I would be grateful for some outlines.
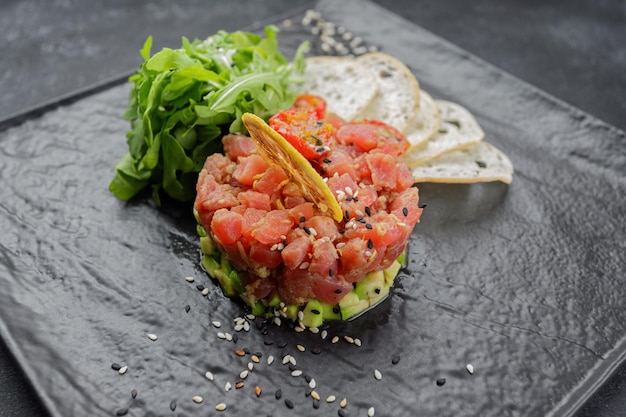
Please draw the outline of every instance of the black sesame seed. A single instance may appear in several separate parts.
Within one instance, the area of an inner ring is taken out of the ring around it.
[[[325,173],[326,173],[324,169],[322,168],[319,173],[321,174],[319,175],[325,175]]]
[[[427,204],[422,204],[418,206],[418,207],[422,209],[427,207]]]
[[[364,216],[360,216],[356,218],[356,221],[363,222],[364,222]]]
[[[367,245],[368,249],[372,250],[374,245],[372,239],[368,239]]]
[[[298,369],[297,368],[297,367],[291,363],[289,365],[289,370],[292,372]]]
[[[315,150],[319,153],[322,153],[326,150],[322,147],[318,148]]]
[[[195,287],[200,291],[204,290],[205,287],[201,284],[199,284]]]
[[[251,354],[251,352],[249,348],[245,347],[242,349],[245,354]]]
[[[282,349],[282,348],[286,347],[288,343],[284,341],[282,341],[278,343],[277,346]]]
[[[338,415],[341,417],[346,417],[347,415],[347,414],[344,409],[339,409],[338,411]]]
[[[276,390],[274,395],[277,400],[279,400],[282,396],[282,391],[283,390],[280,389]]]
[[[350,143],[349,141],[349,146],[354,146],[355,144],[352,140]]]
[[[350,218],[349,213],[349,212],[347,209],[345,212],[345,218],[348,219]]]
[[[312,313],[318,315],[322,313],[320,311],[316,309],[312,309],[311,312]]]
[[[399,363],[400,359],[401,359],[399,355],[397,355],[392,358],[392,364],[395,365]]]
[[[132,389],[131,392],[131,396],[134,400],[137,397],[138,393],[136,389]]]
[[[344,290],[337,288],[339,289],[334,290],[334,293],[337,294],[341,294],[343,291]]]
[[[238,339],[238,335],[237,334],[233,334],[232,337],[232,341],[235,343],[237,343]]]
[[[285,406],[286,404],[287,408],[292,409],[294,408],[294,405],[292,401],[288,399],[285,399]]]
[[[365,211],[368,216],[372,215],[371,214],[371,210],[369,206],[367,206],[366,208],[365,206]]]
[[[324,122],[323,121],[319,121],[314,124],[318,127],[319,127],[323,126]]]
[[[308,398],[311,394],[312,390],[311,388],[307,388],[305,391],[305,397],[307,397]]]
[[[121,365],[117,363],[112,363],[111,366],[112,369],[116,371],[119,371],[121,369]]]
[[[372,230],[373,228],[373,226],[371,224],[367,223],[365,224],[367,225],[365,225],[367,229]]]
[[[315,399],[313,401],[313,408],[315,409],[319,409],[320,405],[320,404],[319,400]]]
[[[349,202],[350,201],[352,201],[353,197],[349,196],[347,196],[346,195],[345,200]]]
[[[328,273],[331,278],[334,274],[334,271],[331,269],[330,268]]]
[[[339,314],[340,312],[339,308],[335,306],[332,310],[334,314]]]
[[[340,234],[344,234],[346,230],[344,229],[342,229],[337,232]]]
[[[120,417],[123,416],[127,415],[129,410],[126,408],[121,408],[116,411],[116,416]]]
[[[263,341],[264,345],[269,346],[273,345],[273,341],[268,339],[266,339]]]
[[[309,235],[311,234],[310,229],[307,227],[303,227],[303,230]]]
[[[381,290],[380,288],[377,288],[373,291],[377,294],[380,294]]]
[[[353,199],[356,203],[357,202],[359,201],[358,197],[353,197]]]
[[[186,305],[185,308],[185,312],[188,313],[189,313],[190,309],[191,309],[190,305]]]
[[[446,379],[445,378],[441,378],[436,380],[436,385],[438,386],[442,386],[446,383]]]
[[[321,348],[317,347],[315,347],[311,349],[311,352],[316,355],[321,353]]]
[[[325,163],[331,163],[332,161],[332,160],[328,158],[324,158],[323,161]]]
[[[176,400],[172,400],[174,401],[171,401],[170,406],[171,411],[175,411],[176,407],[177,407],[177,403]]]
[[[305,216],[301,216],[299,220],[300,222],[301,223],[306,221],[306,220]]]
[[[403,207],[402,210],[402,212],[405,217],[408,216],[408,209],[407,207]]]

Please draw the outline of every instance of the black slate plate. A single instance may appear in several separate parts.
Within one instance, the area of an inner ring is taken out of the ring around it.
[[[426,211],[411,240],[409,263],[390,299],[357,321],[328,329],[331,336],[348,334],[363,341],[361,347],[269,325],[266,335],[254,325],[234,343],[217,338],[217,331],[233,332],[232,318],[244,314],[243,307],[224,298],[199,268],[199,250],[189,206],[170,204],[157,210],[147,196],[124,205],[106,191],[114,163],[125,150],[124,135],[128,125],[119,118],[126,106],[127,85],[114,86],[0,132],[0,283],[0,332],[53,416],[112,415],[126,407],[129,415],[212,415],[217,402],[228,403],[225,415],[337,415],[338,401],[313,409],[304,377],[292,377],[279,360],[283,352],[295,355],[299,369],[316,380],[319,394],[348,398],[347,415],[363,415],[373,405],[377,415],[568,415],[579,406],[601,378],[623,358],[626,316],[622,275],[626,229],[623,222],[626,163],[623,133],[519,81],[425,31],[370,3],[321,1],[317,8],[325,17],[405,61],[432,96],[454,100],[470,108],[486,131],[487,139],[508,153],[517,168],[513,184],[425,185],[419,188]],[[233,355],[238,346],[264,354],[241,390],[223,391],[227,380],[234,385],[250,360]],[[300,40],[313,37],[297,24],[283,31],[282,43],[289,54]],[[124,376],[111,369],[113,362],[130,367]],[[199,283],[212,289],[206,298],[195,287]],[[255,384],[264,388],[260,399],[253,394]],[[204,397],[202,405],[191,402],[194,394]],[[214,382],[204,379],[207,369],[215,374]],[[465,364],[474,364],[475,375],[467,374]],[[215,330],[210,321],[220,320],[224,327]],[[269,367],[265,361],[269,354],[278,359]],[[382,371],[382,381],[374,379],[374,368]],[[296,351],[296,342],[308,347],[306,352]],[[286,408],[285,398],[294,402],[294,410]],[[273,396],[276,389],[283,389],[280,401]],[[146,334],[159,335],[153,343]],[[183,278],[196,276],[192,285]]]

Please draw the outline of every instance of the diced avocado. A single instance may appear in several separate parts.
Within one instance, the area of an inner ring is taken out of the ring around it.
[[[387,286],[392,286],[396,276],[401,268],[401,263],[396,260],[396,261],[393,262],[391,266],[384,270],[384,276]],[[400,256],[403,257],[403,255]]]
[[[202,236],[204,237],[200,237],[200,241],[202,253],[209,255],[215,253],[217,250],[216,246],[211,237],[207,236]]]
[[[264,300],[266,306],[272,307],[276,307],[280,304],[281,300],[279,295],[277,291],[274,290],[270,295],[269,297]]]
[[[199,238],[205,237],[207,236],[206,232],[202,226],[201,225],[197,225],[196,228],[197,235],[201,237]]]
[[[406,252],[403,252],[396,260],[402,267],[405,263],[406,259]]]
[[[321,302],[320,303],[322,310],[323,319],[326,320],[341,320],[341,311],[338,305],[333,305]]]
[[[361,300],[354,290],[349,293],[339,302],[339,306],[341,311],[341,316],[344,321],[351,317],[360,313],[365,310],[369,307],[369,302],[366,300]]]
[[[382,291],[385,284],[385,276],[382,270],[368,273],[361,281],[359,281],[356,285],[354,290],[355,292],[361,300],[368,300],[378,298]]]
[[[303,311],[303,317],[301,321],[307,327],[318,327],[322,325],[324,319],[323,316],[323,308],[319,300],[313,299],[308,302]]]
[[[285,313],[287,318],[294,321],[298,319],[298,315],[299,307],[296,305],[287,305]]]
[[[243,288],[239,279],[237,272],[228,267],[225,267],[223,258],[221,262],[217,262],[212,256],[204,255],[202,259],[203,266],[209,274],[219,282],[224,294],[229,297],[233,297],[243,292]]]
[[[252,308],[252,309],[251,313],[256,316],[262,316],[265,312],[266,307],[265,306],[261,301],[257,301]]]

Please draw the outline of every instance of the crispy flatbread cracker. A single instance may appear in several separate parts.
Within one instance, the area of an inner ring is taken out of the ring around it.
[[[372,102],[378,91],[378,85],[374,73],[363,63],[353,58],[326,56],[319,56],[306,59],[305,79],[303,84],[298,87],[299,92],[317,95],[325,99],[327,103],[327,111],[334,113],[346,120],[351,120],[359,114]]]
[[[399,158],[411,168],[418,166],[449,152],[455,151],[479,142],[484,138],[484,132],[472,114],[465,108],[455,103],[442,100],[435,100],[440,113],[441,123],[438,132],[421,145],[412,148]]]
[[[355,119],[376,119],[391,125],[403,133],[417,114],[420,104],[420,90],[419,83],[406,65],[395,57],[379,52],[360,55],[356,60],[368,66],[375,75],[378,85],[378,93],[374,99]]]
[[[482,141],[462,149],[445,154],[438,158],[412,169],[413,176],[416,183],[428,182],[445,183],[470,183],[500,181],[507,184],[511,183],[514,170],[511,162],[505,154],[489,143]]]
[[[439,110],[435,101],[428,93],[423,90],[420,90],[420,106],[416,116],[406,129],[405,135],[412,147],[416,147],[421,146],[429,140],[434,135],[439,131],[441,119]]]
[[[324,213],[332,217],[339,223],[343,218],[343,212],[333,193],[316,170],[311,165],[289,142],[257,116],[251,113],[243,113],[242,120],[257,148],[257,152],[269,163],[281,167],[290,179],[300,186],[306,197],[312,202]]]

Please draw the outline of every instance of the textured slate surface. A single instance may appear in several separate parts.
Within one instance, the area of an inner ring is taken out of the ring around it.
[[[509,188],[495,184],[477,187],[422,187],[422,195],[430,208],[413,241],[410,274],[415,280],[406,277],[389,304],[349,331],[360,335],[373,353],[326,347],[325,357],[344,372],[352,372],[350,394],[358,393],[353,403],[365,410],[367,392],[380,390],[368,373],[355,366],[361,355],[370,360],[378,353],[383,372],[391,354],[384,343],[391,338],[403,356],[403,368],[385,372],[386,406],[392,408],[399,399],[398,415],[417,405],[427,414],[514,415],[549,411],[599,363],[614,360],[611,350],[623,335],[619,267],[623,262],[624,229],[618,222],[624,211],[618,203],[624,189],[623,134],[516,81],[467,54],[393,17],[380,24],[380,11],[360,8],[361,18],[339,5],[325,4],[326,12],[409,63],[427,89],[437,96],[460,101],[476,113],[492,141],[510,153],[518,170],[514,184]],[[63,414],[111,415],[129,396],[131,385],[157,386],[171,397],[165,398],[153,392],[134,405],[139,409],[167,412],[171,398],[179,398],[180,410],[198,411],[189,405],[189,392],[203,388],[201,370],[225,352],[204,352],[200,344],[215,337],[206,326],[208,314],[227,318],[238,311],[230,302],[218,302],[219,310],[212,312],[193,288],[186,287],[179,279],[195,268],[195,238],[183,207],[159,213],[145,200],[127,208],[110,199],[104,191],[126,126],[118,119],[125,102],[124,87],[117,87],[2,134],[4,172],[24,182],[3,183],[2,194],[16,197],[3,202],[3,229],[11,231],[3,237],[3,267],[15,271],[3,274],[2,318],[10,335],[9,342],[51,407]],[[186,299],[199,303],[191,308],[206,322],[187,327],[183,337],[176,332],[178,315]],[[120,383],[110,369],[110,362],[135,358],[139,368]],[[335,381],[311,358],[304,356],[301,363],[329,388]],[[143,332],[158,326],[161,345],[149,344]],[[147,273],[161,278],[153,282],[123,280],[127,276]],[[467,356],[471,356],[478,373],[470,380],[463,369]],[[283,382],[283,374],[262,373],[269,383]],[[435,389],[433,380],[441,375],[449,378],[446,386]],[[130,241],[118,240],[130,226],[137,232]],[[422,322],[397,320],[418,314]],[[421,386],[419,397],[404,390]],[[65,163],[68,153],[77,156],[76,163]],[[81,127],[75,122],[87,119],[94,125]],[[389,384],[388,378],[395,382],[411,382],[412,386]],[[91,144],[104,144],[95,154]],[[596,214],[591,220],[579,209]],[[88,394],[75,401],[72,393]],[[249,344],[263,342],[250,335]],[[441,409],[441,397],[451,402]],[[135,249],[130,259],[126,247]],[[291,386],[295,396],[301,387]],[[223,374],[235,373],[222,367]]]

